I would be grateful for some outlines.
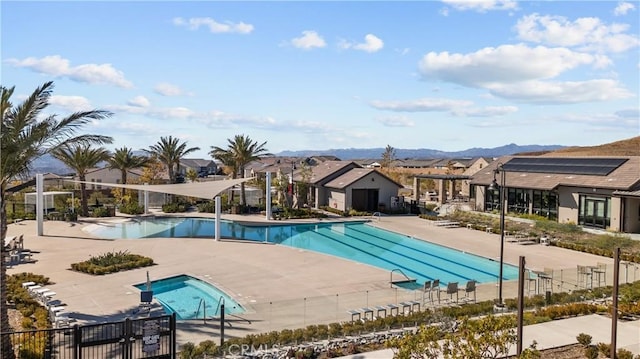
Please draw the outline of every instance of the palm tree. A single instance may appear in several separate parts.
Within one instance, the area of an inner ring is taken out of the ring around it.
[[[228,139],[228,147],[225,149],[212,145],[210,153],[215,159],[219,159],[224,163],[225,160],[233,164],[233,168],[238,171],[234,172],[240,172],[241,178],[245,178],[245,169],[246,165],[265,156],[269,156],[271,155],[264,146],[266,145],[266,141],[259,145],[256,141],[251,140],[249,136],[241,135],[236,135],[233,140]],[[244,182],[241,185],[241,206],[246,206],[246,200],[245,187]]]
[[[149,163],[149,158],[147,157],[134,155],[131,149],[126,147],[122,147],[115,150],[113,154],[108,160],[108,167],[112,169],[116,169],[121,171],[121,183],[126,185],[127,181],[127,172],[132,169],[143,167]]]
[[[60,119],[56,113],[42,117],[49,104],[49,100],[54,87],[53,82],[46,82],[20,103],[14,106],[11,100],[15,87],[7,88],[0,85],[0,113],[2,120],[0,131],[0,239],[4,240],[7,232],[6,209],[6,204],[5,200],[7,187],[12,179],[29,174],[31,163],[40,157],[62,146],[74,143],[89,143],[100,144],[112,142],[110,137],[90,134],[77,135],[77,131],[84,125],[92,121],[106,118],[112,116],[109,111],[97,110],[77,112]],[[7,309],[6,264],[5,259],[6,254],[4,246],[0,246],[0,332],[4,333],[11,332]],[[6,335],[2,337],[0,357],[10,359],[15,358],[10,337]]]
[[[102,147],[98,148],[93,148],[88,144],[72,144],[58,148],[52,152],[53,156],[75,171],[82,182],[86,181],[86,175],[89,170],[96,167],[100,162],[108,160],[111,156],[108,150]],[[81,195],[81,215],[87,216],[88,212],[88,200],[86,194],[86,183],[80,183]]]
[[[224,172],[231,175],[232,179],[237,179],[238,169],[236,163],[231,153],[226,150],[217,147],[211,146],[212,150],[208,153],[215,159],[218,160],[222,164],[224,168]],[[228,204],[230,205],[233,203],[234,193],[232,189],[230,195],[228,198]]]
[[[159,160],[166,166],[171,183],[176,183],[176,173],[179,172],[180,160],[189,153],[199,150],[201,149],[198,147],[187,148],[187,142],[180,143],[179,138],[167,137],[161,137],[160,141],[149,147],[149,149],[144,151],[155,157]]]

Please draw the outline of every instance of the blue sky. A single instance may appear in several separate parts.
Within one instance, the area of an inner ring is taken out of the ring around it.
[[[193,156],[206,158],[211,146],[226,146],[227,139],[242,133],[259,142],[266,141],[269,152],[377,147],[424,148],[454,151],[475,147],[495,147],[507,144],[597,145],[640,135],[639,97],[640,67],[640,1],[546,1],[470,0],[407,2],[271,2],[215,1],[51,2],[1,1],[1,85],[16,87],[16,97],[24,97],[46,81],[53,80],[56,85],[50,111],[60,114],[97,108],[113,111],[113,117],[88,126],[86,131],[115,137],[114,147],[148,148],[163,136],[174,135],[202,149]]]

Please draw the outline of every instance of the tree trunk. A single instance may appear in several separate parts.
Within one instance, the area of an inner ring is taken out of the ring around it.
[[[86,184],[84,183],[80,183],[81,195],[81,214],[86,217],[88,214],[88,200],[86,190]],[[86,180],[84,175],[81,175],[80,177],[79,175],[80,181],[84,182]]]
[[[7,254],[4,245],[4,241],[7,231],[6,206],[4,199],[5,195],[4,184],[0,190],[0,239],[2,239],[2,246],[0,246],[0,328],[0,333],[8,333],[13,331],[10,326],[8,314],[7,291],[6,281],[7,275],[7,266],[5,258]],[[0,357],[8,359],[14,359],[15,357],[11,341],[9,335],[2,335],[1,338],[0,347],[2,351]]]

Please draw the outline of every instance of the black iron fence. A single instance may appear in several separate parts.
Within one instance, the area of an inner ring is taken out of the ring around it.
[[[0,333],[3,336],[10,336],[14,352],[17,359],[97,359],[103,358],[114,359],[176,359],[176,324],[175,314],[157,317],[133,319],[117,322],[41,330],[4,333]]]

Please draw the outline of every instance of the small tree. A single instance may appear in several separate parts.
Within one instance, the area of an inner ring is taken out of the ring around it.
[[[381,166],[381,168],[387,170],[391,168],[396,158],[396,153],[395,149],[391,146],[387,145],[382,155]]]

